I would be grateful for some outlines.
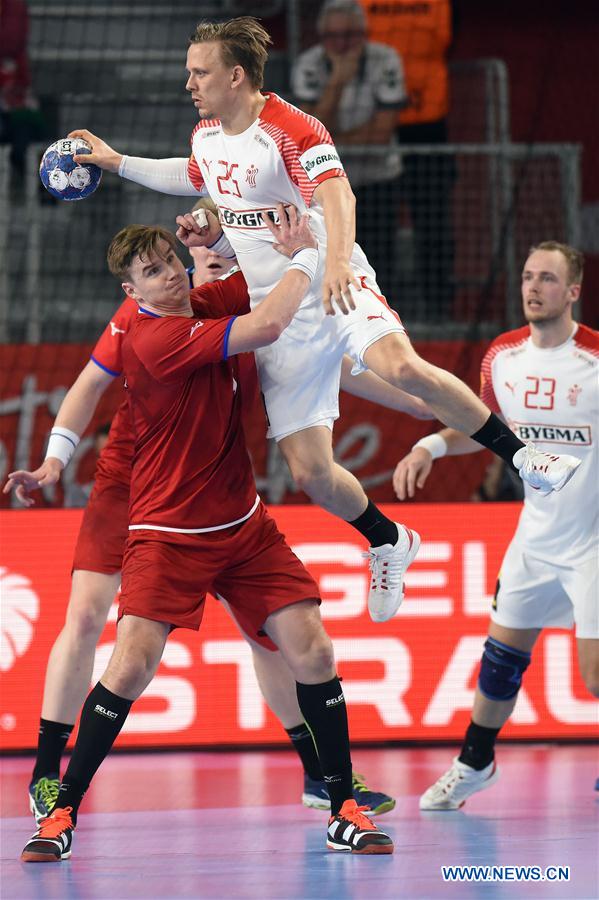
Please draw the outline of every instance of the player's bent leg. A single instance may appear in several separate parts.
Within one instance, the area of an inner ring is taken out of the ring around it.
[[[318,603],[314,600],[305,600],[282,608],[271,614],[264,624],[264,630],[278,647],[296,682],[308,684],[319,684],[335,677],[335,664],[332,643],[322,624]]]
[[[331,802],[331,814],[327,835],[327,847],[335,851],[365,854],[387,854],[393,852],[393,844],[390,838],[376,827],[364,813],[365,806],[360,808],[353,797],[352,775],[346,707],[339,679],[336,675],[332,644],[323,627],[316,601],[303,601],[280,609],[270,615],[264,624],[264,630],[279,648],[295,677],[298,701],[303,717],[313,734]]]
[[[429,363],[418,355],[412,346],[407,335],[395,332],[384,336],[370,346],[364,353],[364,362],[371,370],[389,383],[423,399],[440,421],[447,426],[471,435],[482,427],[489,416],[489,411],[479,398],[461,381],[454,375]]]
[[[280,652],[274,652],[253,641],[242,632],[251,649],[255,673],[265,702],[284,727],[303,765],[304,777],[302,804],[307,807],[325,810],[330,810],[330,799],[312,736],[304,721],[298,704],[295,678]],[[371,790],[365,782],[363,775],[352,772],[353,797],[359,805],[368,806],[371,815],[378,815],[391,811],[395,806],[396,800],[383,792]],[[226,602],[220,599],[233,617],[234,613]]]
[[[120,572],[111,575],[90,571],[77,570],[73,572],[71,592],[64,625],[51,650],[47,666],[41,717],[53,721],[74,723],[90,685],[96,646],[106,622],[107,616],[119,586]]]
[[[82,799],[95,773],[110,750],[124,723],[134,700],[142,693],[157,669],[170,628],[166,623],[150,621],[136,616],[126,615],[119,624],[115,648],[105,673],[90,693],[83,707],[77,740],[60,788],[57,804],[25,846],[20,858],[26,862],[55,862],[70,857],[72,836],[77,820],[77,814]]]
[[[592,695],[599,698],[599,639],[585,638],[577,638],[577,646],[579,666],[581,675],[587,688]]]
[[[73,573],[71,592],[64,625],[51,650],[47,665],[36,759],[28,791],[29,807],[38,823],[47,816],[58,796],[60,760],[77,715],[89,689],[96,646],[105,624],[110,607],[117,591],[120,577],[119,573],[110,575],[86,570],[77,570]]]
[[[333,514],[348,521],[355,519],[363,513],[368,503],[367,498],[357,478],[333,461],[332,432],[328,427],[321,425],[304,429],[281,439],[278,445],[289,467],[297,486],[307,494],[311,500]]]
[[[421,796],[419,805],[421,810],[456,810],[462,807],[471,794],[490,788],[499,779],[499,770],[496,766],[494,748],[498,733],[509,717],[515,706],[523,675],[530,662],[531,651],[538,636],[540,629],[508,629],[491,622],[488,636],[484,649],[474,703],[471,723],[466,733],[460,754],[454,759],[450,768],[430,787]]]
[[[170,627],[167,623],[158,622],[134,615],[125,615],[120,619],[117,629],[117,640],[105,672],[100,681],[111,691],[132,701],[136,700],[143,692],[152,679],[160,662]]]
[[[369,612],[373,621],[382,622],[392,618],[400,607],[404,594],[403,578],[407,569],[417,554],[420,544],[420,537],[415,531],[388,519],[370,502],[356,478],[333,461],[331,431],[324,426],[316,426],[298,432],[282,439],[279,444],[297,484],[317,504],[344,519],[368,539],[371,545],[367,554],[371,575],[368,599]]]

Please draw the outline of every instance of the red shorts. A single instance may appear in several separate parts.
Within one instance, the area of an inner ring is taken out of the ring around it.
[[[118,573],[121,569],[128,533],[128,519],[129,485],[100,475],[96,480],[83,516],[75,549],[72,569],[91,571],[106,574]]]
[[[278,649],[262,630],[267,617],[275,611],[302,600],[315,599],[320,603],[319,590],[314,580],[291,550],[264,507],[261,503],[250,519],[232,529],[195,535],[136,530],[130,533],[123,564],[119,617],[128,614],[197,630],[201,622],[207,593],[218,594],[228,602],[238,624],[244,633],[264,647],[273,650]]]

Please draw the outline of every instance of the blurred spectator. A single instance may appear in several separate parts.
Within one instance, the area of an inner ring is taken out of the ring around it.
[[[393,272],[396,255],[395,228],[399,198],[400,159],[396,152],[394,135],[398,111],[407,98],[401,59],[393,49],[382,44],[367,41],[365,16],[358,0],[329,0],[322,8],[317,23],[320,43],[299,55],[292,72],[292,90],[300,108],[320,119],[330,132],[340,150],[349,179],[357,200],[356,221],[356,238],[376,272],[379,285],[391,304],[396,302],[393,289]],[[343,152],[348,145],[372,145],[382,148],[380,153]]]
[[[31,78],[27,55],[27,47],[29,23],[26,3],[22,0],[3,0],[0,4],[0,143],[12,145],[11,160],[13,171],[22,180],[24,174],[26,153],[28,144],[43,137],[43,120],[39,110],[37,101],[31,90]]]
[[[452,40],[452,15],[451,0],[392,0],[388,3],[377,0],[360,0],[367,17],[369,39],[389,44],[400,54],[404,64],[409,102],[398,117],[398,136],[401,145],[446,143],[448,139],[447,119],[449,100],[447,54]],[[451,314],[454,289],[454,246],[451,204],[452,187],[455,180],[455,159],[449,155],[409,155],[404,158],[404,170],[401,181],[402,195],[409,205],[414,238],[417,276],[428,317],[444,318]]]

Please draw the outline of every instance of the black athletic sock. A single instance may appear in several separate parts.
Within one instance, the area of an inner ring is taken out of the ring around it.
[[[496,414],[492,413],[480,430],[471,435],[472,439],[476,441],[504,460],[513,470],[517,471],[512,461],[514,454],[525,445]]]
[[[286,730],[291,742],[301,761],[305,773],[313,780],[320,781],[324,778],[313,737],[304,721],[298,725]]]
[[[471,721],[466,733],[459,757],[459,761],[479,771],[488,766],[494,760],[494,746],[500,730],[480,726]]]
[[[74,725],[57,722],[40,718],[40,723],[36,759],[31,780],[35,781],[44,776],[52,775],[59,777],[61,758]]]
[[[77,812],[82,799],[95,773],[107,755],[125,722],[133,701],[115,695],[98,682],[88,696],[82,710],[78,734],[71,758],[60,787],[57,805],[63,808],[70,805],[73,809],[72,820],[76,822]]]
[[[356,519],[347,523],[359,531],[369,542],[371,546],[378,547],[384,544],[396,544],[398,537],[398,530],[396,524],[382,513],[373,502],[369,500],[366,510]]]
[[[329,681],[315,685],[296,682],[297,696],[301,712],[313,735],[324,778],[331,801],[331,814],[336,815],[345,801],[353,797],[352,782],[352,773],[346,704],[339,679],[335,677]]]

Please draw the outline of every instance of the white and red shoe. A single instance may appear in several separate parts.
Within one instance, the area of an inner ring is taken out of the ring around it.
[[[456,810],[462,807],[467,799],[473,794],[492,786],[499,779],[499,771],[494,760],[482,770],[476,770],[461,762],[456,756],[450,769],[445,773],[430,787],[420,797],[419,806],[421,810]]]
[[[401,605],[404,595],[404,576],[407,569],[414,559],[420,547],[420,537],[418,533],[396,522],[398,530],[398,539],[394,545],[387,544],[377,547],[371,547],[363,555],[368,559],[371,572],[371,580],[368,598],[368,606],[371,618],[376,622],[384,622],[393,617]]]
[[[561,490],[573,476],[582,461],[571,455],[556,455],[537,450],[533,443],[529,442],[515,453],[513,457],[513,463],[523,481],[527,483],[542,495]]]

